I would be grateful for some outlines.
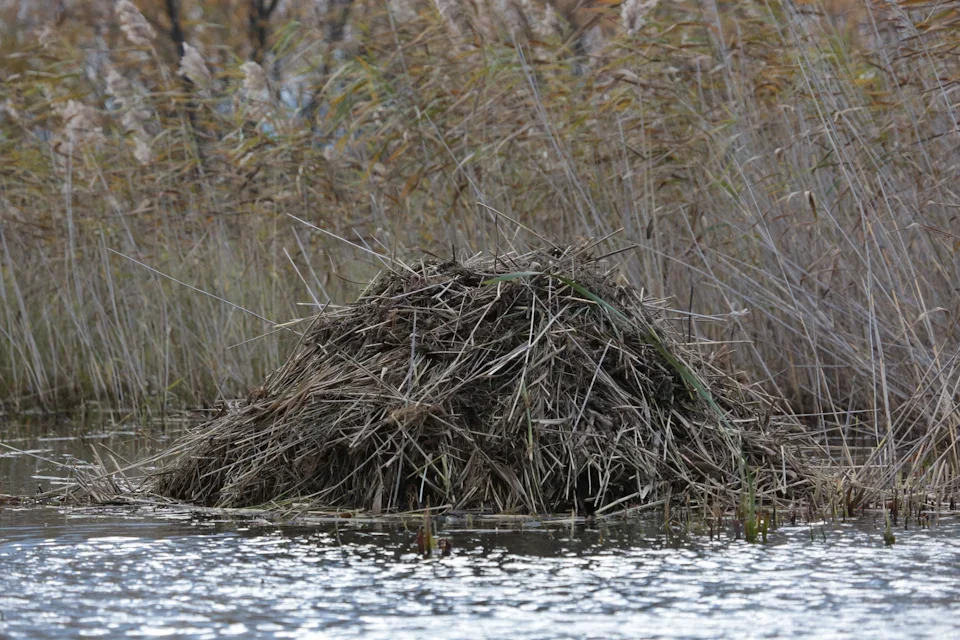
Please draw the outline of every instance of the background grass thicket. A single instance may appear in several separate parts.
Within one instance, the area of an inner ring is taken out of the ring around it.
[[[479,2],[458,4],[390,0],[283,1],[268,15],[269,2],[135,2],[157,33],[148,44],[130,42],[110,2],[4,2],[0,14],[0,393],[5,409],[69,407],[81,401],[136,409],[203,404],[240,395],[278,365],[305,324],[275,325],[311,315],[326,301],[348,302],[378,267],[372,252],[405,257],[516,248],[614,235],[597,253],[622,249],[625,276],[654,296],[670,296],[686,329],[688,307],[695,315],[688,329],[728,350],[731,368],[781,394],[790,410],[811,415],[811,427],[866,444],[876,460],[892,454],[929,480],[958,477],[960,260],[958,85],[960,81],[960,2],[810,2],[685,0],[661,3],[625,30],[620,2]],[[172,277],[230,302],[201,295]],[[308,225],[350,240],[358,249]]]

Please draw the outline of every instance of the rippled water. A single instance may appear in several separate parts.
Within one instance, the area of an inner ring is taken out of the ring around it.
[[[589,529],[507,531],[441,530],[454,543],[451,557],[424,559],[415,553],[414,533],[400,528],[350,526],[308,529],[103,510],[6,508],[0,514],[0,638],[150,637],[407,638],[719,638],[785,637],[853,638],[956,637],[960,621],[960,523],[950,517],[931,530],[898,530],[896,546],[883,547],[880,528],[871,521],[817,527],[812,541],[810,526],[783,527],[764,545],[749,545],[738,540],[668,539],[652,524],[635,523]]]
[[[0,609],[0,636],[7,638],[127,637],[166,636],[205,638],[258,635],[295,638],[394,637],[490,638],[621,637],[669,638],[764,637],[955,637],[960,611],[960,532],[954,523],[931,530],[900,532],[894,548],[883,547],[879,530],[866,523],[829,527],[812,542],[808,527],[782,528],[767,545],[697,540],[671,544],[637,524],[591,530],[506,532],[449,531],[455,549],[452,556],[425,560],[416,554],[413,533],[399,529],[352,528],[309,530],[56,511],[6,511],[0,514]]]

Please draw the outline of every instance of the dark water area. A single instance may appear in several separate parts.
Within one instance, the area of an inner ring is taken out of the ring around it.
[[[55,490],[72,484],[77,469],[91,468],[91,462],[99,458],[110,470],[126,468],[167,447],[186,429],[186,422],[176,421],[148,426],[91,426],[69,421],[28,423],[9,423],[0,416],[0,494],[31,495]]]
[[[633,521],[587,528],[478,530],[440,523],[439,534],[453,541],[451,556],[424,559],[416,552],[415,533],[400,526],[351,524],[307,528],[170,513],[81,508],[3,506],[0,517],[0,638],[156,637],[395,638],[956,638],[960,620],[960,522],[951,515],[931,529],[897,529],[894,547],[883,545],[881,523],[873,519],[780,527],[766,544],[746,544],[725,532],[719,541],[696,536],[666,536],[655,521]],[[67,440],[27,440],[12,445],[50,462],[27,455],[0,457],[0,476],[9,483],[54,485],[64,481],[66,468],[91,448],[89,440],[72,450]],[[100,437],[119,457],[149,451],[166,438],[133,430]]]

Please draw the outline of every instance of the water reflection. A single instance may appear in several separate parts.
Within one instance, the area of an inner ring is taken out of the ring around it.
[[[538,638],[583,637],[711,638],[720,637],[948,637],[953,634],[960,605],[960,525],[948,522],[933,530],[899,532],[894,548],[883,547],[880,528],[869,522],[826,527],[826,544],[804,527],[780,529],[768,545],[696,539],[667,542],[652,528],[625,524],[600,530],[503,532],[446,530],[456,549],[451,557],[425,560],[416,555],[413,532],[397,528],[288,529],[105,514],[7,509],[0,513],[0,611],[0,638],[131,637],[169,636],[199,638],[264,636],[297,638],[350,637]]]
[[[126,467],[135,461],[142,460],[163,449],[186,429],[186,422],[176,422],[146,426],[93,428],[72,422],[41,422],[36,424],[18,423],[5,423],[0,415],[0,494],[26,495],[58,489],[71,484],[77,469],[91,468],[88,461],[95,459],[94,452],[107,463]]]

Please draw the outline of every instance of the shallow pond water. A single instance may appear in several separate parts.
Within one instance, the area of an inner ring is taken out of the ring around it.
[[[482,531],[440,524],[440,534],[453,540],[452,555],[425,559],[416,554],[415,533],[400,527],[355,525],[307,528],[199,518],[188,514],[132,513],[121,510],[4,507],[0,517],[0,638],[150,637],[405,638],[745,638],[749,637],[850,638],[953,638],[960,623],[960,523],[951,516],[932,529],[897,529],[897,544],[884,548],[881,527],[874,521],[780,527],[766,544],[750,545],[724,534],[721,540],[664,535],[655,523],[642,521],[589,528]],[[32,463],[18,461],[19,481],[28,484],[55,475],[38,460],[31,475],[22,477]],[[69,454],[51,445],[42,456],[52,461]],[[13,478],[8,459],[0,459],[0,477]]]

